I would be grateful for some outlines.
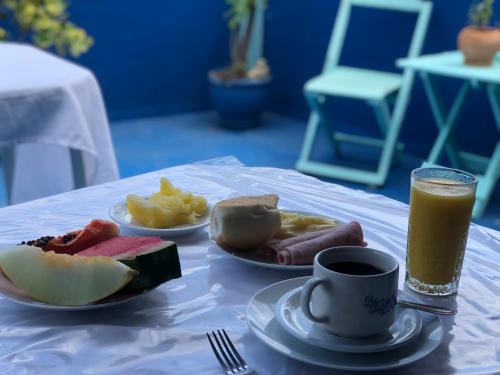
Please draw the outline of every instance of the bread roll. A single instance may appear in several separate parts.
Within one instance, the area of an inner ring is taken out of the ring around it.
[[[212,211],[210,227],[211,238],[216,241],[219,245],[228,248],[238,250],[249,250],[257,248],[271,239],[280,228],[281,224],[280,214],[277,208],[279,197],[273,194],[258,196],[246,196],[220,201],[213,207]]]

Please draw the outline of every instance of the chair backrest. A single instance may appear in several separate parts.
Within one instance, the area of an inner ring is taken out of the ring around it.
[[[429,1],[415,0],[341,0],[329,45],[323,71],[326,72],[338,65],[348,26],[351,12],[353,6],[359,7],[383,9],[385,10],[414,13],[418,14],[418,16],[409,47],[408,57],[414,57],[420,54],[427,29],[432,9],[432,3]]]

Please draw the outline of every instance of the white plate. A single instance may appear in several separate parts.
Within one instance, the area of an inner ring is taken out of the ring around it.
[[[300,293],[303,288],[299,287],[287,293],[280,298],[276,306],[276,319],[286,331],[304,342],[323,348],[340,352],[359,353],[371,353],[392,350],[407,344],[416,338],[422,329],[422,319],[417,311],[397,305],[395,311],[396,315],[394,324],[389,329],[387,333],[377,335],[365,338],[345,338],[329,333],[318,325],[305,317],[300,307]],[[398,295],[406,295],[401,290]]]
[[[207,212],[203,216],[199,218],[199,222],[196,224],[188,224],[167,228],[151,228],[143,226],[135,222],[128,211],[126,201],[121,201],[110,208],[109,215],[114,221],[128,229],[129,229],[138,234],[143,236],[147,236],[170,237],[168,238],[186,236],[204,228],[210,224],[210,204],[208,207]]]
[[[278,263],[275,257],[270,257],[257,251],[253,250],[239,251],[221,247],[213,241],[216,248],[236,259],[245,263],[272,269],[297,271],[312,270],[313,266],[312,264],[308,265],[282,265]],[[308,215],[321,217],[334,220],[341,224],[345,224],[341,221],[325,215],[307,212],[290,210],[279,210],[284,212],[295,213],[303,215]]]
[[[215,247],[224,253],[239,261],[257,266],[268,268],[270,269],[298,271],[311,270],[313,269],[313,265],[284,265],[278,264],[276,260],[267,256],[263,254],[260,254],[256,251],[240,251],[228,249],[222,247],[212,241]]]
[[[434,315],[424,313],[422,330],[419,336],[411,343],[401,348],[385,352],[360,354],[335,352],[307,344],[292,336],[283,329],[275,318],[275,310],[277,301],[286,293],[305,284],[309,277],[290,279],[268,286],[257,293],[250,301],[247,308],[247,319],[249,327],[260,340],[273,349],[287,356],[306,363],[334,369],[367,371],[391,369],[409,365],[425,357],[437,348],[443,339],[444,330],[441,321]]]
[[[48,304],[34,299],[18,288],[0,272],[0,295],[11,302],[24,306],[46,310],[65,311],[80,311],[100,309],[102,308],[114,306],[130,301],[151,291],[151,290],[142,293],[122,295],[116,294],[91,304],[76,306],[65,306]]]

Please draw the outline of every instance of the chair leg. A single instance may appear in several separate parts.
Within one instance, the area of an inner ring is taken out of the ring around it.
[[[305,96],[308,103],[312,111],[316,113],[319,120],[319,124],[325,132],[325,134],[330,143],[335,155],[339,155],[340,150],[338,143],[335,139],[335,134],[332,128],[331,123],[328,119],[328,117],[324,107],[325,97],[321,95],[306,92]]]
[[[317,131],[319,124],[319,118],[317,114],[313,112],[310,115],[304,138],[300,155],[297,164],[297,169],[301,170],[298,166],[302,163],[308,161],[311,155],[315,140]]]
[[[500,177],[500,142],[498,142],[493,154],[490,159],[484,174],[480,179],[477,190],[476,197],[476,201],[473,212],[473,218],[478,219],[482,216],[485,210],[493,192],[497,182]],[[500,132],[500,109],[499,102],[500,100],[496,86],[489,84],[486,88],[489,100],[493,113],[496,125]]]
[[[74,188],[77,189],[87,186],[85,178],[85,173],[83,159],[82,151],[70,148],[70,153],[72,165],[73,172]]]
[[[445,122],[442,127],[427,159],[427,161],[434,164],[438,164],[442,152],[449,143],[454,129],[460,114],[463,108],[464,103],[470,88],[470,83],[465,82],[459,92],[447,117]],[[453,154],[457,151],[453,151],[449,154]],[[454,150],[455,146],[451,146]]]
[[[391,122],[391,115],[388,103],[385,99],[381,101],[373,101],[369,102],[373,109],[381,134],[386,138],[388,130]],[[395,163],[400,164],[402,155],[400,150],[397,146],[393,160]],[[402,146],[402,144],[399,145]]]
[[[310,162],[310,159],[318,131],[318,127],[322,127],[325,131],[325,133],[330,142],[335,154],[338,152],[338,146],[335,140],[332,132],[330,132],[330,126],[326,118],[326,115],[322,106],[323,103],[319,99],[317,95],[305,92],[305,96],[312,112],[309,119],[300,155],[296,165],[296,169],[304,172],[308,171],[307,167]]]
[[[396,100],[390,123],[389,124],[385,141],[377,170],[377,185],[382,185],[385,183],[391,164],[397,144],[400,131],[407,108],[410,97],[414,77],[414,73],[411,69],[404,72],[403,81]]]
[[[473,218],[478,219],[482,216],[497,182],[500,176],[500,142],[498,142],[489,163],[484,175],[480,178],[476,194],[476,202],[474,206],[473,213]]]
[[[390,122],[391,117],[389,108],[388,103],[384,100],[379,101],[370,101],[369,103],[372,107],[374,111],[375,115],[381,134],[385,136],[387,132]]]
[[[487,89],[488,98],[492,109],[495,121],[498,131],[500,131],[500,97],[497,86],[490,84],[488,84],[486,89]]]
[[[6,201],[7,205],[12,204],[12,187],[14,174],[15,160],[15,147],[10,148],[5,148],[2,152],[2,161],[4,172],[5,183],[6,195]]]
[[[448,116],[446,114],[445,108],[438,90],[433,78],[428,73],[421,73],[421,77],[426,94],[428,98],[433,116],[438,127],[438,129],[442,129],[445,125]],[[461,162],[457,145],[455,140],[451,134],[448,143],[445,145],[447,153],[451,166],[455,168],[461,168]]]

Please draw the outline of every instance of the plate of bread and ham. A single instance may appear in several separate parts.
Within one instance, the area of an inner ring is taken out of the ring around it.
[[[210,228],[210,236],[220,250],[234,258],[240,261],[269,268],[285,270],[307,270],[312,269],[313,259],[318,252],[328,248],[340,246],[366,246],[361,226],[358,222],[352,221],[348,223],[323,215],[297,211],[278,209],[279,196],[273,194],[237,197],[221,201],[214,205],[211,213]]]

